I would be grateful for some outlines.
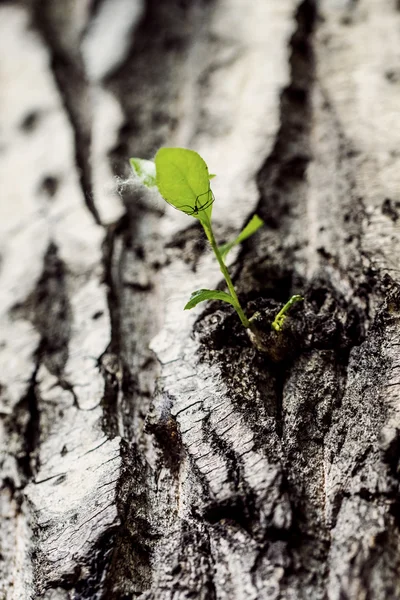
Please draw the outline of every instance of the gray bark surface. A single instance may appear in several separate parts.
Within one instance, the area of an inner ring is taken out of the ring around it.
[[[0,1],[0,600],[185,600],[400,600],[400,382],[399,193],[400,9],[395,0],[302,0],[145,0]],[[183,307],[193,289],[222,287],[221,276],[197,224],[130,180],[128,157],[152,158],[161,145],[190,147],[200,152],[217,178],[213,180],[215,229],[221,242],[236,234],[256,211],[267,224],[228,260],[247,314],[260,310],[272,315],[293,292],[305,295],[286,322],[293,336],[276,361],[254,349],[229,306],[212,303],[184,312]]]

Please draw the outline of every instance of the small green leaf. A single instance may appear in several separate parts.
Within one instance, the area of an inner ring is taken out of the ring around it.
[[[222,258],[224,259],[232,248],[245,240],[255,233],[258,229],[264,225],[263,221],[258,215],[254,215],[238,236],[232,241],[222,245],[219,248]]]
[[[142,184],[149,188],[156,186],[156,167],[154,162],[149,160],[142,159],[136,158],[130,158],[130,163],[133,170],[136,175]]]
[[[216,290],[200,289],[192,293],[190,299],[184,308],[186,310],[194,308],[197,304],[203,301],[210,300],[221,300],[231,304],[235,307],[234,301],[231,295],[224,292]]]
[[[209,174],[209,180],[210,180],[216,177],[216,174]]]
[[[156,180],[159,191],[162,196],[169,204],[207,224],[211,221],[213,197],[210,187],[208,168],[204,160],[194,151],[181,148],[161,148],[157,153],[155,158],[156,170]]]

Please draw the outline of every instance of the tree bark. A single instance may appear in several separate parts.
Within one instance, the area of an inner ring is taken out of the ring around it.
[[[400,15],[397,1],[261,0],[134,0],[0,2],[0,316],[0,599],[27,600],[107,599],[182,600],[190,598],[228,600],[400,600],[400,438],[399,361],[400,158],[398,138]],[[198,226],[130,179],[128,157],[152,158],[160,145],[192,147],[202,155],[217,178],[213,180],[215,229],[220,243],[235,235],[255,212],[266,224],[228,262],[246,313],[274,314],[294,292],[304,296],[287,317],[288,328],[297,332],[276,361],[254,349],[230,306],[214,302],[184,313],[183,306],[194,289],[222,287],[221,275]]]

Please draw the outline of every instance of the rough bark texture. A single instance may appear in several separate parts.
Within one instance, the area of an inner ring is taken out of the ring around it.
[[[268,600],[400,600],[400,388],[399,188],[400,14],[398,2],[375,0],[145,0],[23,0],[0,3],[0,418],[0,600],[169,599]],[[128,156],[152,157],[160,145],[186,146],[198,150],[218,177],[213,181],[216,230],[221,241],[230,237],[257,211],[267,224],[229,260],[247,314],[262,310],[271,315],[294,292],[306,296],[287,320],[291,342],[281,350],[278,363],[253,348],[233,311],[217,302],[183,313],[183,305],[193,290],[223,284],[200,230],[187,218],[129,181]]]

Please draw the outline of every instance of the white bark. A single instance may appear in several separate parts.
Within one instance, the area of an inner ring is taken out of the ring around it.
[[[197,0],[193,2],[49,2],[1,3],[0,8],[0,228],[0,553],[0,599],[134,598],[151,599],[400,599],[398,334],[399,158],[396,121],[399,98],[399,12],[395,2],[322,2],[303,1]],[[215,229],[221,241],[238,231],[256,210],[267,223],[229,262],[248,314],[257,309],[275,310],[292,293],[304,293],[305,301],[293,310],[292,326],[301,328],[300,341],[280,363],[274,363],[253,348],[229,308],[216,304],[182,311],[192,290],[219,286],[222,276],[191,220],[129,181],[128,156],[151,158],[160,145],[187,146],[200,152],[217,178],[213,180]]]

